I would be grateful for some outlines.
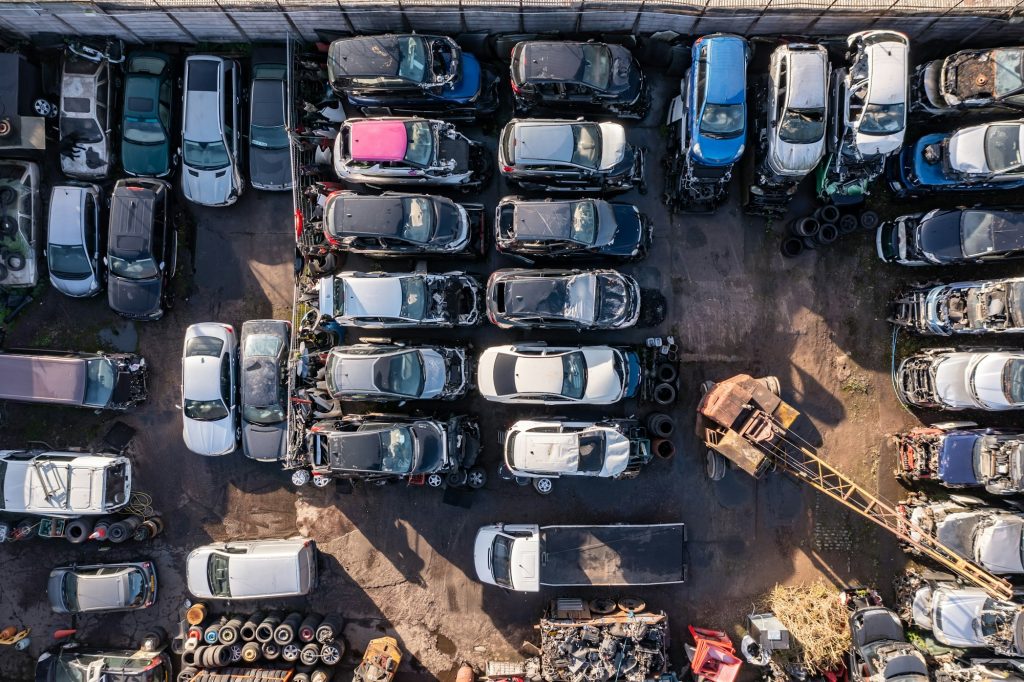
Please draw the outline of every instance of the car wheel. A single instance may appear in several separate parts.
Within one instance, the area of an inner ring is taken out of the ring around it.
[[[467,474],[467,483],[471,489],[479,489],[483,487],[488,479],[485,470],[481,467],[472,467]]]
[[[725,477],[727,470],[727,460],[720,454],[708,448],[706,455],[706,464],[705,468],[708,478],[713,481],[718,481]]]
[[[608,598],[596,598],[588,601],[588,606],[591,612],[600,615],[605,615],[613,613],[617,607],[615,600]]]
[[[332,479],[327,476],[315,475],[312,477],[313,485],[318,488],[323,488],[329,485]]]
[[[638,598],[629,597],[619,598],[617,604],[618,608],[623,611],[635,613],[643,612],[646,608],[646,602]]]
[[[533,486],[536,491],[542,495],[547,495],[551,493],[553,489],[553,481],[549,478],[543,477],[541,478],[537,478],[533,480]]]
[[[458,469],[448,473],[445,479],[446,484],[451,487],[457,487],[465,484],[467,480],[467,472],[463,469]]]
[[[440,488],[444,482],[444,478],[440,474],[434,473],[427,476],[426,481],[427,485],[432,488]]]
[[[311,476],[310,472],[305,469],[296,469],[291,476],[291,481],[294,486],[299,487],[305,486],[310,482]]]

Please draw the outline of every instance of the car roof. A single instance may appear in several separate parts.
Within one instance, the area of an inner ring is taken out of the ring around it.
[[[567,162],[571,161],[575,145],[572,127],[574,123],[569,121],[561,122],[550,121],[546,122],[520,121],[515,123],[515,164],[527,161],[554,161]]]
[[[566,41],[530,41],[523,43],[521,54],[523,75],[526,80],[567,82],[578,80],[583,69],[583,43]]]
[[[76,600],[78,604],[78,610],[84,611],[106,609],[113,607],[120,607],[127,604],[127,575],[140,571],[136,566],[121,564],[94,566],[76,569],[67,568],[75,577],[77,588]],[[102,575],[97,575],[97,571],[103,569],[112,569],[117,572],[106,572]]]
[[[571,234],[574,204],[585,200],[568,200],[515,202],[514,232],[518,239],[529,238],[567,239]]]
[[[788,79],[791,84],[790,90],[789,107],[803,109],[823,108],[826,102],[826,67],[828,58],[826,53],[818,50],[789,50],[789,62]]]
[[[406,153],[408,142],[407,132],[404,121],[396,120],[365,120],[361,121],[353,121],[349,127],[349,150],[351,158],[358,161],[403,161]]]
[[[46,356],[34,356],[29,354],[7,353],[0,353],[0,376],[4,377],[0,384],[0,399],[18,400],[33,397],[44,399],[50,402],[59,402],[80,405],[85,397],[87,370],[87,363],[81,358]]]
[[[707,101],[720,104],[742,103],[744,101],[746,82],[745,76],[746,70],[747,48],[746,42],[737,36],[723,35],[708,38],[705,43],[708,47],[708,59],[711,73],[707,79]]]
[[[404,196],[371,196],[344,194],[336,194],[328,198],[330,204],[327,209],[327,225],[329,232],[336,235],[399,236],[406,221],[403,203]],[[427,200],[431,197],[419,197]]]
[[[50,199],[50,217],[47,227],[47,243],[51,244],[72,245],[81,245],[83,240],[83,219],[84,205],[87,188],[73,185],[53,186]]]
[[[532,316],[536,315],[562,317],[566,315],[568,303],[568,285],[571,275],[540,277],[527,271],[505,279],[504,305],[507,314],[515,316]]]
[[[289,343],[287,323],[277,320],[252,320],[244,323],[241,332],[241,400],[244,405],[257,407],[278,404],[280,400],[281,368],[278,363],[279,358],[283,361]],[[267,335],[280,340],[281,344],[276,355],[272,356],[260,355],[246,355],[247,340],[256,335]]]
[[[186,61],[186,71],[185,94],[186,99],[183,135],[189,140],[199,142],[217,141],[222,139],[220,126],[221,78],[225,61],[220,57],[200,55],[189,57]]]
[[[285,125],[284,112],[284,81],[278,79],[260,78],[253,81],[251,89],[251,124],[256,126],[273,127]]]
[[[386,34],[374,36],[362,36],[338,39],[331,43],[329,50],[329,58],[332,74],[347,77],[374,76],[397,76],[399,72],[400,56],[398,41],[403,38],[414,37],[409,34]],[[423,39],[427,36],[415,36]]]
[[[894,41],[888,41],[871,44],[864,48],[868,56],[871,66],[868,102],[875,104],[890,104],[905,103],[907,98],[907,88],[908,50],[905,44]]]
[[[344,293],[343,313],[347,317],[398,317],[401,310],[401,275],[381,277],[344,277],[342,281]]]
[[[147,187],[136,187],[118,183],[111,196],[111,205],[109,225],[108,253],[120,257],[136,258],[151,253],[155,224],[154,217],[157,201],[157,192]]]
[[[331,467],[339,469],[365,471],[377,471],[381,469],[383,456],[381,438],[382,434],[395,429],[394,425],[390,428],[368,431],[344,432],[334,432],[329,435],[329,444]]]

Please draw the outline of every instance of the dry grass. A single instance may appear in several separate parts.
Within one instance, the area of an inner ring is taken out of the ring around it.
[[[836,588],[818,579],[818,581],[794,586],[775,586],[767,597],[767,607],[789,630],[792,648],[798,662],[804,666],[811,675],[838,668],[844,661],[851,642],[848,627],[848,611],[838,597]]]

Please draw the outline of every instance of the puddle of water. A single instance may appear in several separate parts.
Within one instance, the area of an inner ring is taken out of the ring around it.
[[[441,653],[451,656],[455,655],[457,651],[457,647],[454,642],[444,635],[439,633],[436,636],[436,646]]]
[[[98,336],[102,343],[120,352],[132,352],[136,351],[138,344],[138,334],[135,325],[131,321],[123,320],[110,327],[104,328],[98,332]]]

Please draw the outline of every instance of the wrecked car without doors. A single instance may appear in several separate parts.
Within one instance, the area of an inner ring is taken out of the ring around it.
[[[432,274],[415,272],[406,274],[344,272],[322,278],[316,284],[319,313],[332,317],[340,324],[368,328],[386,328],[435,326],[446,327],[471,326],[480,323],[483,304],[481,286],[477,278],[462,272]]]
[[[1024,333],[1024,277],[1004,279],[953,283],[914,289],[902,295],[893,302],[891,322],[922,334],[948,336],[952,335],[996,333]]]
[[[915,70],[913,80],[913,107],[934,114],[945,114],[988,109],[1024,109],[1024,46],[974,50],[962,50],[945,58],[925,62]]]
[[[980,428],[973,422],[952,422],[912,428],[909,432],[898,433],[893,437],[897,450],[897,476],[907,481],[932,481],[949,489],[983,487],[988,493],[996,495],[1011,495],[1024,493],[1024,431],[1012,429]]]
[[[896,370],[895,383],[898,398],[906,405],[943,410],[978,409],[992,411],[1024,409],[1024,351],[1015,350],[983,349],[962,352],[951,349],[931,349],[906,357]]]

